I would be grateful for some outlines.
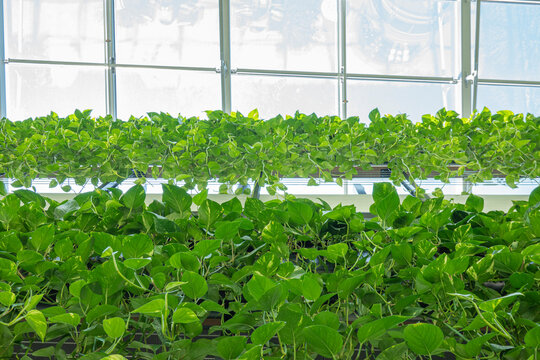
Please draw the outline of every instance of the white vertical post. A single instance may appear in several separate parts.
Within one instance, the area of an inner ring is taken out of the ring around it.
[[[472,114],[472,82],[470,77],[471,73],[471,0],[460,0],[460,40],[461,70],[460,75],[461,94],[460,98],[461,102],[461,116],[467,118]]]
[[[222,110],[227,113],[231,113],[231,63],[230,40],[230,0],[219,0],[220,42],[220,58],[221,62],[220,66],[221,82]]]
[[[115,41],[115,19],[114,0],[104,0],[105,30],[105,53],[107,66],[106,81],[106,102],[107,114],[112,116],[116,121],[117,117],[117,105],[116,82],[116,69],[114,65],[116,64]]]
[[[472,110],[475,111],[477,110],[477,103],[478,81],[479,55],[480,28],[481,14],[481,0],[476,0],[476,10],[475,33],[475,39],[474,58],[474,62],[473,73],[474,77],[473,88],[473,93]]]
[[[338,0],[338,68],[340,85],[339,92],[339,109],[340,117],[344,119],[347,118],[347,105],[348,101],[347,96],[347,84],[346,80],[347,76],[346,59],[346,12],[347,0]]]
[[[0,119],[7,116],[6,105],[6,88],[5,55],[5,38],[4,15],[4,4],[3,0],[0,0]]]

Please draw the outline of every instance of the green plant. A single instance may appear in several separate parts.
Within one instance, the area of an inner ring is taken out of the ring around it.
[[[351,178],[361,169],[370,169],[372,165],[387,165],[391,172],[391,179],[396,184],[405,179],[423,179],[436,172],[436,177],[446,182],[452,176],[466,176],[467,181],[475,183],[490,179],[496,171],[504,175],[510,187],[522,178],[539,178],[540,172],[537,162],[540,155],[539,117],[502,111],[495,114],[486,109],[468,119],[459,118],[457,113],[442,109],[434,115],[424,115],[419,123],[413,123],[404,115],[382,117],[376,108],[370,115],[370,124],[359,123],[357,116],[345,119],[296,113],[294,117],[276,117],[266,120],[260,120],[255,110],[246,117],[239,113],[227,114],[220,111],[208,111],[208,119],[173,117],[167,114],[149,113],[148,117],[114,121],[109,117],[91,118],[89,109],[62,119],[52,112],[49,116],[17,122],[0,119],[0,173],[17,180],[12,185],[29,187],[35,177],[51,177],[51,187],[61,184],[67,192],[71,187],[63,182],[68,178],[74,178],[76,184],[81,185],[91,181],[94,185],[137,177],[140,184],[148,177],[182,180],[187,188],[197,186],[205,190],[208,180],[217,179],[223,184],[221,190],[225,192],[234,184],[245,184],[250,180],[257,181],[257,187],[268,185],[268,192],[284,189],[280,177],[310,177],[309,185],[316,185],[315,178],[339,182]]]
[[[540,187],[532,192],[528,201],[517,201],[506,214],[500,211],[482,212],[481,200],[471,194],[466,204],[455,204],[439,197],[422,201],[409,195],[401,204],[392,185],[382,183],[374,187],[373,218],[367,220],[352,206],[330,206],[292,197],[264,203],[249,197],[243,205],[236,197],[222,204],[200,197],[193,200],[183,188],[164,184],[163,200],[145,204],[146,195],[139,184],[123,194],[118,190],[97,190],[60,203],[27,190],[19,190],[0,199],[0,352],[9,358],[15,348],[30,355],[53,358],[118,359],[125,357],[166,359],[202,359],[209,354],[226,359],[313,359],[317,357],[344,359],[364,357],[381,359],[428,358],[450,352],[460,359],[535,359],[538,355],[539,341]],[[25,341],[36,342],[54,340],[58,345],[35,351]],[[198,336],[206,329],[217,337],[210,339]],[[67,340],[75,344],[68,355],[63,347]]]

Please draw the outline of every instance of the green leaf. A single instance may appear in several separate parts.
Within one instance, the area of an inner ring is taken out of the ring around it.
[[[91,323],[95,320],[100,318],[106,316],[116,313],[120,309],[118,307],[108,304],[103,304],[92,308],[87,314],[86,319],[86,323],[90,324]]]
[[[124,356],[117,354],[114,354],[106,356],[102,358],[100,359],[102,360],[127,360]]]
[[[510,275],[509,279],[510,283],[514,288],[518,289],[524,286],[533,286],[534,282],[534,277],[532,274],[528,273],[517,272]]]
[[[55,232],[55,228],[52,224],[50,225],[46,225],[40,227],[30,234],[30,241],[34,248],[38,251],[46,249],[53,241]]]
[[[380,183],[375,183],[373,187],[373,198],[374,202],[373,207],[375,209],[375,213],[386,223],[390,220],[394,213],[396,213],[399,207],[400,203],[399,197],[395,188],[391,183],[382,182]]]
[[[481,302],[477,306],[482,310],[490,312],[494,312],[499,306],[509,304],[518,299],[515,298],[519,296],[525,296],[521,293],[517,292],[500,297]]]
[[[203,190],[194,196],[193,197],[193,203],[198,206],[202,206],[200,205],[207,199],[208,193],[208,191],[209,190],[205,189]]]
[[[313,325],[317,324],[318,325],[324,325],[334,329],[337,330],[339,329],[341,323],[339,317],[336,313],[328,311],[325,311],[317,313],[313,319]]]
[[[188,252],[180,252],[173,254],[169,260],[170,265],[174,267],[179,270],[198,271],[200,267],[200,263],[196,256],[193,255]]]
[[[20,189],[13,192],[22,202],[26,204],[31,203],[37,203],[42,208],[46,206],[46,201],[44,197],[32,191],[24,189]]]
[[[540,326],[536,326],[528,331],[525,336],[524,339],[525,343],[527,347],[537,348],[540,347]]]
[[[65,219],[66,216],[70,215],[76,211],[80,209],[80,207],[77,201],[73,200],[68,200],[54,209],[54,215],[57,220]]]
[[[374,108],[369,114],[368,117],[371,122],[375,122],[380,120],[380,113],[378,108]]]
[[[205,300],[205,301],[201,303],[201,307],[210,312],[211,311],[220,313],[224,314],[225,313],[229,313],[223,306],[211,300]]]
[[[368,323],[362,326],[358,331],[357,335],[360,343],[364,343],[366,341],[370,341],[375,340],[379,338],[386,333],[386,331],[390,329],[395,327],[405,321],[411,317],[405,316],[392,315]]]
[[[220,223],[216,226],[215,235],[216,239],[223,240],[231,240],[235,238],[238,234],[239,229],[240,227],[240,223],[236,222],[228,221],[224,221],[222,222],[218,222]]]
[[[137,313],[141,313],[150,316],[160,316],[163,311],[164,313],[165,309],[165,301],[162,299],[155,299],[143,305],[132,311],[132,312]]]
[[[30,326],[40,338],[43,343],[46,334],[47,328],[47,323],[45,317],[41,311],[35,310],[30,310],[25,317],[27,321]]]
[[[192,199],[190,195],[183,189],[175,185],[171,185],[163,184],[162,186],[163,190],[163,194],[162,198],[164,203],[172,208],[176,212],[182,214],[186,212],[191,211]]]
[[[490,334],[486,334],[482,336],[476,337],[469,341],[468,342],[465,346],[465,352],[466,350],[468,356],[472,358],[473,358],[477,357],[480,353],[482,348],[483,343],[484,344],[496,335],[497,334],[491,333]]]
[[[309,348],[318,354],[326,357],[333,358],[340,352],[343,345],[343,337],[336,330],[324,325],[312,325],[306,327],[301,331]]]
[[[219,355],[226,360],[235,359],[244,351],[247,342],[247,338],[243,336],[230,336],[228,337],[223,337],[218,340],[217,349]]]
[[[376,359],[379,360],[391,360],[408,359],[407,354],[407,345],[403,342],[400,343],[392,346],[388,348],[387,348],[378,355]]]
[[[220,248],[221,244],[221,240],[209,239],[207,240],[202,240],[196,243],[192,252],[201,258],[203,258],[209,255],[216,250]]]
[[[194,311],[188,308],[184,307],[178,309],[174,311],[172,319],[174,324],[175,323],[179,323],[183,324],[195,322],[199,321],[198,317],[197,316]]]
[[[275,286],[275,282],[268,278],[259,274],[255,274],[248,282],[245,288],[248,290],[250,295],[258,302],[262,296],[269,290]]]
[[[186,284],[186,282],[178,281],[175,281],[171,282],[166,285],[164,290],[167,292],[168,292],[176,288],[182,286],[180,285]]]
[[[261,353],[263,346],[261,345],[256,345],[252,346],[238,357],[237,359],[240,360],[260,360],[261,358]]]
[[[1,179],[0,182],[0,196],[4,196],[7,195],[7,188],[5,184]]]
[[[314,301],[316,300],[320,297],[322,289],[322,288],[317,280],[316,280],[311,276],[305,275],[302,280],[302,294],[306,300]]]
[[[185,271],[183,275],[182,280],[187,284],[181,285],[182,291],[189,297],[193,299],[198,299],[205,295],[208,290],[208,286],[206,280],[200,275],[194,272],[189,271]]]
[[[469,195],[466,201],[466,206],[469,211],[480,213],[483,210],[484,206],[484,200],[482,197],[471,194],[472,195]]]
[[[40,302],[44,295],[45,294],[39,294],[35,295],[31,295],[25,302],[24,305],[24,309],[26,309],[28,311],[35,308],[39,302]]]
[[[411,324],[406,327],[403,333],[407,345],[412,351],[418,355],[431,355],[437,350],[444,340],[444,335],[441,329],[434,325],[425,323],[419,323],[415,324]]]
[[[124,257],[129,259],[133,258],[137,258],[141,257],[145,255],[152,255],[154,249],[154,245],[152,241],[147,234],[135,234],[124,237],[122,245],[122,253]]]
[[[538,186],[530,193],[528,203],[529,201],[529,207],[531,207],[531,208],[535,206],[540,205],[540,186]]]
[[[278,305],[282,299],[283,292],[283,288],[282,284],[278,283],[276,285],[269,289],[263,294],[259,300],[259,304],[260,304],[262,309],[269,312],[270,311],[275,310]]]
[[[284,327],[285,323],[282,321],[276,321],[274,322],[265,324],[256,328],[251,335],[251,340],[253,344],[258,344],[263,345],[267,343],[271,338],[275,336],[280,329]]]
[[[413,254],[411,246],[407,243],[406,242],[402,242],[398,244],[394,244],[391,249],[392,258],[399,264],[402,265],[407,265],[411,262]]]
[[[336,257],[340,257],[345,258],[346,255],[348,251],[348,247],[347,244],[343,243],[337,243],[339,244],[335,244],[328,246],[327,251],[330,254]]]
[[[135,259],[127,259],[123,261],[124,266],[135,271],[140,269],[147,265],[151,262],[151,258],[137,258]]]
[[[199,219],[208,231],[216,221],[221,218],[222,211],[222,207],[217,202],[210,200],[205,200],[199,208]]]
[[[288,209],[288,213],[291,220],[295,223],[299,225],[305,225],[309,223],[313,216],[313,211],[311,207],[307,204],[303,202],[299,201],[290,201],[287,203]]]
[[[16,299],[16,295],[10,291],[3,291],[1,292],[0,293],[0,305],[1,303],[4,307],[8,307],[10,306],[14,303]]]
[[[126,192],[121,196],[120,200],[124,205],[132,211],[132,210],[141,208],[144,204],[146,196],[143,186],[139,185],[134,185]]]
[[[104,330],[108,336],[114,339],[121,338],[124,334],[126,327],[125,321],[122,318],[118,317],[112,317],[114,318],[104,319],[103,322],[103,326]]]
[[[76,313],[66,313],[64,314],[60,314],[49,318],[49,322],[54,323],[61,323],[70,325],[74,327],[77,327],[80,323],[80,316]]]

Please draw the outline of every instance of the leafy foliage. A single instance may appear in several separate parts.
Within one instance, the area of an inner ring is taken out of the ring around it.
[[[317,358],[351,359],[360,351],[367,357],[381,359],[414,358],[452,353],[458,358],[516,359],[533,357],[538,350],[540,334],[539,291],[540,258],[539,189],[534,190],[528,201],[517,201],[507,213],[496,211],[485,213],[479,199],[472,195],[464,205],[437,198],[420,201],[410,196],[400,203],[391,184],[383,184],[376,187],[372,217],[367,220],[352,206],[329,206],[289,196],[284,201],[234,200],[220,204],[201,198],[195,203],[181,188],[164,184],[163,202],[144,203],[145,195],[138,185],[126,192],[97,190],[60,203],[24,189],[0,199],[0,355],[9,357],[27,341],[75,342],[69,355],[60,346],[41,349],[30,355],[62,359],[67,357],[165,359],[170,358],[201,359],[208,355],[229,359],[313,359]],[[198,336],[205,332],[216,335],[214,339]],[[156,335],[160,344],[148,340]]]
[[[53,113],[48,116],[17,122],[0,119],[0,173],[7,177],[16,179],[14,186],[30,187],[31,181],[37,177],[51,177],[51,187],[63,184],[67,178],[74,178],[77,184],[119,182],[129,177],[137,177],[140,184],[148,177],[184,180],[188,189],[198,185],[203,190],[210,179],[217,179],[223,183],[222,192],[234,184],[247,184],[248,180],[258,181],[260,186],[269,185],[270,193],[282,188],[280,177],[311,177],[310,185],[315,184],[314,176],[331,182],[336,177],[338,183],[357,174],[359,169],[371,169],[371,165],[387,165],[391,171],[391,179],[396,183],[408,176],[421,180],[434,172],[443,182],[454,176],[464,176],[472,183],[492,178],[495,171],[505,175],[508,185],[513,186],[521,177],[538,178],[540,174],[537,162],[540,157],[540,118],[503,111],[493,114],[486,109],[469,119],[462,119],[455,112],[442,109],[434,115],[424,115],[419,123],[413,123],[405,115],[381,116],[377,110],[372,111],[370,124],[359,123],[357,116],[345,119],[296,113],[294,117],[276,117],[266,120],[259,119],[254,111],[247,117],[239,113],[227,114],[220,111],[209,111],[207,119],[175,117],[162,113],[149,113],[148,117],[114,121],[109,117],[93,119],[87,109],[62,119]],[[188,197],[175,194],[169,189],[163,189],[168,197],[163,201],[181,213],[191,201]],[[144,199],[139,187],[119,200],[129,208],[138,205]],[[297,220],[305,221],[309,213],[301,213]],[[0,182],[0,195],[6,191]],[[64,185],[63,190],[70,191],[70,185]],[[481,206],[472,200],[470,206]],[[59,210],[59,216],[70,208]]]

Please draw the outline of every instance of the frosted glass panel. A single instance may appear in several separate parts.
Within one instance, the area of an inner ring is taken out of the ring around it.
[[[337,0],[283,1],[273,1],[231,0],[231,59],[233,68],[247,68],[293,70],[337,72]]]
[[[533,5],[497,3],[482,3],[481,8],[480,54],[479,73],[480,78],[495,78],[529,80],[540,80],[540,3]]]
[[[155,0],[151,1],[129,0],[115,0],[116,20],[117,62],[122,63],[130,63],[163,65],[217,67],[220,63],[219,36],[219,15],[218,0]]]
[[[500,110],[509,110],[515,113],[525,113],[530,112],[537,116],[540,116],[540,87],[527,87],[507,86],[485,85],[478,85],[478,92],[477,107],[480,111],[484,107],[488,107],[493,113]]]
[[[142,69],[126,69],[118,68],[117,73],[117,85],[118,117],[124,120],[129,119],[130,115],[141,116],[149,112],[168,112],[173,115],[192,116],[206,117],[205,110],[214,110],[221,109],[220,76],[214,73],[168,70]]]
[[[235,75],[232,80],[232,110],[241,112],[246,115],[252,110],[257,108],[261,118],[270,118],[278,114],[287,115],[293,115],[298,110],[304,113],[310,114],[314,112],[320,116],[337,114],[337,80],[263,76]]]
[[[378,108],[381,114],[388,114],[395,115],[399,113],[406,113],[413,122],[420,121],[423,114],[433,114],[443,107],[449,110],[455,110],[455,85],[447,84],[408,83],[396,82],[354,80],[348,79],[347,83],[348,87],[348,116],[359,116],[361,122],[369,123],[368,115],[371,110]]]
[[[93,109],[92,115],[97,116],[105,114],[105,71],[98,67],[33,65],[9,64],[6,67],[7,87],[7,117],[12,120],[22,120],[27,118],[46,115],[53,111],[63,116],[73,113],[75,109]]]
[[[455,44],[456,28],[455,24],[457,1],[429,0],[349,0],[347,12],[347,37],[348,71],[355,73],[390,74],[440,76],[450,76],[454,73],[456,48]]]
[[[48,0],[4,0],[5,5],[6,53],[7,58],[41,59],[46,60],[104,62],[104,31],[103,0],[72,0],[68,1]]]

